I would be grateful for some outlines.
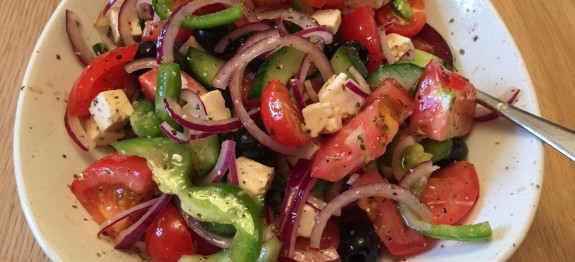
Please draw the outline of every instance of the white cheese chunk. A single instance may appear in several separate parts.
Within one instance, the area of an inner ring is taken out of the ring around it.
[[[115,5],[110,8],[110,9],[108,13],[109,19],[111,25],[113,38],[115,42],[120,42],[119,23],[119,17],[120,9],[121,5]],[[142,34],[142,30],[140,26],[138,17],[136,16],[129,22],[132,36],[141,36]]]
[[[260,163],[245,157],[238,157],[236,161],[238,175],[239,187],[241,188],[250,194],[255,195],[265,194],[270,187],[275,173],[273,167],[269,167]]]
[[[125,133],[124,129],[120,129],[107,132],[100,129],[96,123],[92,118],[88,118],[85,123],[85,127],[88,137],[92,140],[99,146],[105,146],[110,144],[124,137]]]
[[[178,51],[182,54],[185,55],[186,55],[190,47],[192,47],[200,50],[204,50],[199,44],[193,35],[191,35],[183,44]]]
[[[327,102],[319,102],[306,106],[302,111],[303,115],[306,129],[309,130],[311,137],[316,137],[320,134],[326,134],[333,133],[339,130],[342,126],[342,120],[339,114],[336,113],[331,103]]]
[[[318,10],[313,13],[312,17],[317,21],[319,25],[328,29],[334,34],[337,32],[341,23],[341,11],[337,9],[321,9],[323,10]]]
[[[311,234],[312,230],[315,223],[315,218],[318,214],[318,212],[315,208],[310,205],[306,203],[303,208],[303,209],[297,230],[297,235],[300,236],[308,238],[312,235]]]
[[[101,92],[91,103],[89,110],[94,120],[100,129],[107,132],[120,129],[127,123],[134,110],[125,93],[120,89],[112,90]]]
[[[231,111],[226,107],[224,98],[222,94],[219,90],[215,90],[207,93],[201,96],[200,97],[205,106],[208,115],[211,120],[223,120],[231,118]]]
[[[415,48],[410,38],[405,37],[398,34],[393,33],[391,34],[387,34],[388,44],[391,50],[391,52],[396,61],[398,60],[406,53],[410,50],[415,49]]]
[[[342,119],[355,115],[359,111],[365,100],[364,98],[358,95],[344,86],[347,79],[347,75],[345,73],[341,73],[336,76],[332,76],[323,86],[319,92],[318,95],[320,102],[326,102],[331,103],[336,113],[340,115]],[[333,122],[329,124],[338,124]]]

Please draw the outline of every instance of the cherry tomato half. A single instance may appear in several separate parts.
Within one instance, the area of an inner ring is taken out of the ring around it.
[[[172,204],[168,204],[152,224],[147,228],[145,236],[145,241],[146,247],[153,261],[158,262],[176,262],[183,255],[192,255],[196,253],[193,245],[192,236],[183,217],[177,209]]]
[[[386,5],[377,11],[375,16],[378,24],[381,26],[390,24],[386,31],[387,34],[394,33],[407,37],[411,37],[417,34],[423,27],[426,23],[426,14],[424,9],[425,5],[423,0],[409,0],[409,3],[412,8],[414,13],[413,18],[409,21],[405,19],[393,10],[390,4]]]

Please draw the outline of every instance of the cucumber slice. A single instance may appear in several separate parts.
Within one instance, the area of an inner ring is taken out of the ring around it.
[[[191,158],[192,166],[196,172],[198,176],[203,177],[207,175],[211,171],[215,165],[219,156],[221,145],[218,135],[214,135],[191,141],[186,144],[187,149],[191,154]]]
[[[297,73],[304,57],[305,53],[294,48],[290,47],[282,47],[273,53],[264,60],[258,69],[254,77],[250,91],[248,94],[248,98],[259,98],[267,85],[267,84],[273,80],[278,80],[285,84]]]
[[[386,79],[391,77],[395,79],[408,91],[417,85],[418,81],[424,70],[424,69],[416,65],[407,63],[399,64],[383,65],[368,75],[366,79],[367,83],[370,85],[371,89],[375,89],[378,85]]]
[[[196,80],[206,88],[210,90],[214,90],[215,88],[211,83],[213,79],[217,72],[224,63],[224,61],[220,59],[215,57],[207,52],[191,47],[190,47],[186,55],[187,68],[185,68],[187,72]]]
[[[395,63],[409,63],[414,64],[420,67],[425,67],[432,59],[437,61],[441,64],[445,66],[445,65],[444,61],[440,58],[430,53],[428,53],[424,51],[416,49],[414,49],[415,57],[413,60],[400,60]]]
[[[413,9],[410,4],[408,0],[394,0],[392,3],[392,9],[402,17],[410,22],[413,18],[413,14],[414,15]]]
[[[347,74],[347,70],[352,66],[356,68],[364,78],[367,76],[367,70],[365,66],[362,62],[357,52],[351,47],[345,46],[340,46],[336,51],[330,60],[331,65],[334,69],[336,75],[343,72]]]

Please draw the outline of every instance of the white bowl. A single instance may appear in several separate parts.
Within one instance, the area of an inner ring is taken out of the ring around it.
[[[79,173],[89,164],[107,153],[100,149],[87,154],[78,149],[66,133],[63,122],[67,96],[76,78],[82,70],[82,66],[70,47],[65,30],[65,10],[69,9],[79,14],[83,22],[82,29],[90,45],[99,41],[96,31],[90,26],[107,0],[87,1],[63,0],[45,28],[33,52],[23,83],[25,87],[20,94],[16,118],[16,130],[14,140],[14,161],[19,194],[26,218],[37,240],[50,259],[61,261],[108,261],[141,260],[137,256],[114,250],[111,244],[95,237],[98,226],[76,200],[68,187],[74,175]],[[521,129],[504,120],[500,119],[492,122],[478,124],[467,140],[470,148],[469,160],[475,164],[480,177],[481,189],[479,201],[464,223],[489,221],[494,229],[492,242],[462,243],[454,241],[441,241],[432,251],[413,257],[413,261],[491,261],[506,260],[521,243],[528,230],[537,207],[543,175],[543,148],[541,142]],[[517,87],[524,90],[517,106],[534,114],[539,114],[537,101],[530,78],[513,40],[490,2],[479,0],[427,0],[426,7],[429,23],[441,32],[451,45],[457,60],[457,67],[463,75],[469,78],[476,87],[499,96],[509,87]]]

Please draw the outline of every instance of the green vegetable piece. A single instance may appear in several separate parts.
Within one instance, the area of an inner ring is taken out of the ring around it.
[[[434,163],[442,159],[446,158],[450,155],[453,143],[453,141],[451,140],[438,141],[426,138],[427,139],[424,139],[420,142],[423,147],[425,152],[432,154],[433,156],[431,159]]]
[[[164,193],[177,195],[181,202],[181,209],[200,221],[234,225],[236,229],[229,255],[230,261],[257,261],[262,248],[263,236],[263,224],[260,206],[255,199],[238,187],[230,184],[213,184],[205,186],[192,186],[189,176],[192,170],[190,154],[184,146],[166,138],[136,138],[113,143],[113,145],[120,154],[127,155],[134,155],[146,158],[148,165],[152,171],[154,180],[158,185],[159,189]]]
[[[190,47],[187,52],[186,56],[187,66],[188,73],[201,84],[205,87],[210,90],[214,90],[216,88],[211,84],[214,77],[225,61],[215,57],[207,52],[196,48]]]
[[[414,12],[408,0],[394,0],[392,3],[392,9],[403,18],[409,21],[413,19]]]
[[[166,109],[163,101],[165,98],[172,99],[178,99],[180,95],[182,83],[181,80],[180,66],[175,63],[162,63],[158,69],[157,78],[157,86],[155,98],[155,113],[159,120],[168,122],[172,127],[181,130],[181,126],[178,125],[169,115]]]
[[[181,256],[178,262],[229,262],[233,261],[229,258],[230,250],[226,249],[208,256],[200,255],[185,255]]]
[[[420,78],[424,71],[423,68],[413,64],[407,63],[401,63],[399,64],[383,65],[378,68],[369,74],[366,80],[372,90],[378,87],[385,79],[389,78],[393,78],[399,82],[399,83],[404,89],[409,90],[415,87],[416,88]]]
[[[203,225],[205,229],[213,233],[224,236],[233,236],[236,232],[236,230],[234,226],[229,224],[224,224],[212,222],[204,222]]]
[[[423,146],[418,143],[408,147],[404,149],[401,153],[399,157],[399,161],[401,161],[400,165],[403,171],[407,172],[412,168],[418,164],[430,160],[433,156],[430,154],[425,152]]]
[[[288,46],[280,48],[266,58],[259,67],[254,77],[251,88],[248,94],[248,98],[260,98],[267,84],[273,80],[278,80],[285,85],[298,71],[305,54],[305,53],[292,47],[286,47]]]
[[[258,262],[274,262],[278,259],[282,244],[276,236],[275,236],[265,241],[263,245],[262,250],[258,259]]]
[[[204,29],[216,27],[232,23],[242,18],[243,16],[243,4],[236,4],[225,9],[214,13],[197,16],[193,15],[187,16],[185,20],[182,22],[181,27],[184,27],[194,29]],[[153,11],[161,18],[164,20],[168,19],[172,12],[170,8],[173,4],[175,0],[152,0]]]
[[[427,236],[435,238],[448,240],[467,241],[481,241],[490,239],[492,235],[492,230],[488,221],[476,224],[470,225],[453,226],[447,225],[432,225],[430,230],[421,233]]]
[[[309,15],[313,14],[314,12],[314,11],[313,7],[307,5],[302,2],[302,0],[292,0],[292,7],[296,10],[303,12]]]
[[[103,43],[97,43],[95,44],[94,44],[92,48],[93,48],[94,53],[98,56],[102,54],[107,52],[109,50],[106,47]]]
[[[435,60],[441,64],[445,66],[445,62],[440,58],[430,53],[417,49],[413,49],[413,50],[415,54],[415,58],[412,60],[400,60],[396,62],[396,64],[409,63],[416,65],[420,67],[425,67],[432,59]]]
[[[368,74],[367,70],[365,66],[362,62],[357,52],[354,48],[347,46],[340,46],[336,51],[330,60],[331,65],[334,69],[335,74],[344,73],[351,77],[347,70],[352,66],[365,78]]]
[[[160,130],[159,126],[161,122],[154,113],[154,106],[150,101],[146,100],[141,100],[133,103],[134,110],[133,114],[129,117],[131,127],[136,135],[140,137],[157,137],[162,135],[162,131]]]
[[[196,172],[199,177],[205,177],[212,170],[216,163],[220,153],[221,145],[220,140],[218,134],[191,141],[186,144],[186,147],[191,154],[192,160],[192,165]]]

